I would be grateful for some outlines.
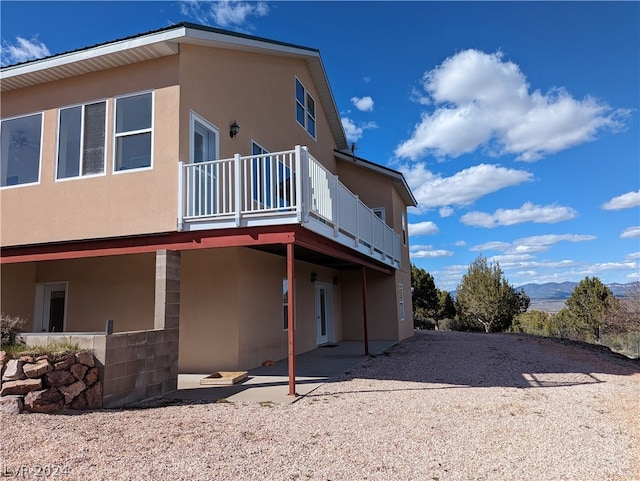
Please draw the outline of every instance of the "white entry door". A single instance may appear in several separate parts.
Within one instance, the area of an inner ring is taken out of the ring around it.
[[[316,309],[317,331],[317,345],[321,345],[330,342],[331,338],[332,308],[330,298],[330,291],[328,285],[321,283],[316,283],[315,287]]]
[[[188,179],[194,190],[194,198],[189,201],[195,203],[189,211],[196,215],[212,215],[216,213],[217,197],[217,164],[205,164],[196,169],[194,179]],[[218,159],[218,130],[204,119],[191,112],[191,149],[190,157],[191,163],[204,163]]]

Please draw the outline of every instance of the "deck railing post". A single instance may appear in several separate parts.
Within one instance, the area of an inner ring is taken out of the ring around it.
[[[178,231],[182,231],[184,224],[184,199],[185,195],[184,188],[184,161],[179,161],[178,166],[178,198],[177,229]]]
[[[240,154],[236,153],[234,156],[234,191],[235,195],[234,199],[235,205],[235,222],[236,226],[240,226],[241,221],[242,209],[242,174],[241,161]]]

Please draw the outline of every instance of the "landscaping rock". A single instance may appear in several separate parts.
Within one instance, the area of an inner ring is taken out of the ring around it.
[[[63,358],[59,361],[54,364],[55,371],[56,370],[63,370],[67,369],[74,364],[75,364],[76,360],[75,354],[69,354]]]
[[[72,402],[71,401],[70,407],[75,410],[87,410],[88,408],[85,392],[80,393]]]
[[[23,395],[28,393],[34,391],[42,389],[42,381],[39,377],[38,379],[30,379],[11,381],[7,381],[2,384],[2,388],[0,390],[0,396],[17,395]]]
[[[0,412],[8,414],[19,414],[23,411],[24,407],[22,396],[14,395],[8,395],[10,396],[0,397]]]
[[[75,354],[77,362],[89,367],[94,367],[95,363],[93,354],[90,352],[86,351],[82,351]]]
[[[98,409],[102,408],[103,392],[103,388],[102,383],[96,383],[84,392],[86,399],[88,409]]]
[[[98,367],[94,367],[89,370],[85,376],[84,381],[88,387],[94,384],[99,378],[99,371]]]
[[[63,397],[58,390],[54,388],[53,388],[30,392],[25,396],[24,403],[26,409],[32,412],[45,413],[51,413],[60,410],[64,405],[64,401]]]
[[[47,358],[38,360],[36,363],[28,363],[23,366],[23,371],[27,378],[33,378],[40,377],[46,373],[51,371],[54,369],[52,365]]]
[[[68,371],[52,371],[45,374],[43,378],[45,386],[53,387],[57,387],[71,384],[75,382],[76,378]]]
[[[64,399],[64,403],[65,405],[69,404],[82,392],[86,389],[85,383],[81,381],[78,381],[68,386],[63,386],[58,388],[59,392],[63,395]]]
[[[24,362],[20,360],[11,359],[6,363],[5,371],[2,377],[2,381],[9,381],[22,380],[26,378],[23,369]]]
[[[69,370],[72,375],[78,380],[83,380],[89,368],[83,364],[77,363],[73,365],[72,365]]]

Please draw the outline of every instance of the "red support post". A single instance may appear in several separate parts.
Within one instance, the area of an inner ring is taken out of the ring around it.
[[[363,313],[364,334],[365,356],[369,356],[368,331],[367,306],[367,297],[366,274],[366,267],[362,265],[361,269],[362,285],[362,291]]]
[[[287,308],[288,336],[288,354],[289,396],[296,396],[295,387],[295,302],[294,289],[295,285],[294,268],[294,243],[287,243],[287,281],[288,287],[287,294],[288,310]]]

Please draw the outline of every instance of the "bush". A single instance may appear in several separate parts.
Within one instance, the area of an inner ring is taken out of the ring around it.
[[[24,330],[26,322],[25,319],[19,316],[13,316],[2,313],[0,317],[0,329],[1,337],[0,344],[3,346],[11,346],[15,345],[17,335],[21,334]]]

